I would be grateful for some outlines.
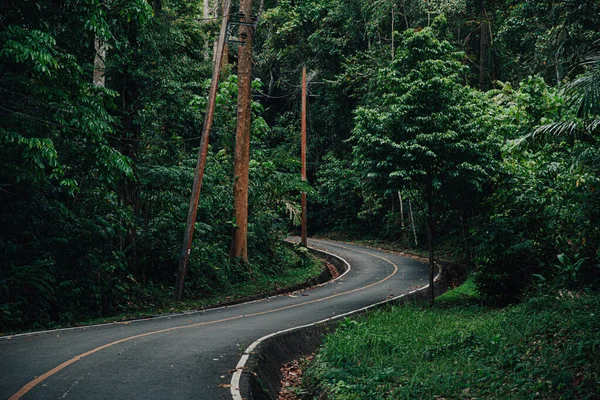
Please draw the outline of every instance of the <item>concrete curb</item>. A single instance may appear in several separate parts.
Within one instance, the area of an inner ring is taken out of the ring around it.
[[[231,395],[234,400],[252,399],[252,395],[242,397],[242,393],[246,394],[250,391],[244,388],[250,388],[250,385],[256,386],[256,382],[248,380],[248,376],[254,377],[258,377],[258,374],[254,372],[249,375],[244,373],[247,369],[246,363],[254,354],[254,350],[264,341],[269,338],[274,337],[288,331],[292,331],[310,326],[315,324],[297,327],[288,330],[276,332],[260,338],[253,343],[246,349],[237,365],[231,381]],[[309,248],[309,251],[314,255],[332,264],[337,270],[340,275],[336,278],[318,286],[323,286],[334,282],[340,279],[348,273],[351,269],[350,264],[340,257],[326,251]]]
[[[276,399],[280,388],[280,383],[282,376],[280,369],[282,365],[300,357],[311,354],[321,345],[323,337],[334,330],[343,317],[362,315],[370,310],[382,307],[391,304],[403,304],[420,301],[427,301],[429,285],[427,286],[369,306],[314,323],[281,331],[262,337],[250,345],[244,352],[237,366],[231,381],[231,394],[233,400],[271,400]],[[350,268],[349,263],[341,257],[315,249],[310,249],[312,253],[325,259],[337,268]],[[447,290],[442,267],[438,265],[438,272],[434,282],[436,295],[440,295]]]

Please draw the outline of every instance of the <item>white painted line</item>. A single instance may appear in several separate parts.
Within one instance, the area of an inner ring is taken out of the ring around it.
[[[230,390],[233,400],[244,400],[240,392],[240,384],[242,373],[251,354],[258,345],[265,340],[281,334],[306,328],[345,317],[357,313],[368,310],[374,307],[391,302],[401,298],[424,290],[428,288],[429,284],[421,288],[410,291],[406,293],[368,306],[306,325],[291,328],[279,331],[262,337],[255,341],[246,349],[237,365],[232,377]],[[342,261],[347,265],[347,273],[351,267],[348,261],[347,261],[340,256],[325,252],[326,253],[332,255]],[[439,271],[437,275],[434,279],[434,282],[440,279],[442,271],[442,267],[438,265]],[[323,251],[318,249],[316,250]]]
[[[118,321],[99,324],[88,325],[82,326],[30,332],[4,336],[0,336],[0,339],[10,340],[18,337],[39,335],[58,332],[78,330],[83,330],[102,327],[128,324],[174,318],[179,318],[202,313],[212,312],[220,310],[232,308],[255,303],[275,298],[286,294],[284,293],[281,294],[246,302],[200,310],[186,311],[178,313],[161,315],[152,317],[142,318],[126,321]],[[350,266],[346,262],[348,270],[336,278],[318,285],[312,286],[306,289],[321,287],[332,283],[344,277],[350,270]],[[334,257],[339,258],[334,255],[326,251],[318,249],[314,249],[316,250]]]

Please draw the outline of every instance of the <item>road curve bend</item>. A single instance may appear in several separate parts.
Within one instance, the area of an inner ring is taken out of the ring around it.
[[[344,314],[399,295],[427,284],[428,268],[423,263],[397,255],[355,245],[325,240],[309,240],[309,246],[334,254],[348,262],[352,269],[336,281],[298,293],[277,296],[258,301],[209,310],[161,317],[127,323],[119,323],[10,336],[0,339],[0,398],[21,399],[231,399],[230,382],[243,349],[263,336]]]

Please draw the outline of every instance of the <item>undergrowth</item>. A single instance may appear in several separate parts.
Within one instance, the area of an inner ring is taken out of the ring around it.
[[[214,282],[210,291],[195,291],[191,288],[187,289],[187,298],[180,302],[172,301],[173,287],[149,286],[141,287],[130,297],[129,301],[121,303],[116,312],[109,315],[98,317],[87,317],[83,316],[65,321],[55,321],[47,323],[39,323],[29,328],[21,329],[17,328],[0,330],[0,336],[14,333],[51,328],[60,328],[72,326],[79,326],[143,318],[163,314],[200,310],[224,304],[229,304],[305,283],[317,278],[323,271],[324,267],[322,261],[308,254],[307,250],[299,247],[281,246],[277,258],[277,267],[265,268],[264,266],[272,265],[274,261],[259,263],[255,263],[244,266],[247,274],[246,279],[226,284]]]
[[[354,320],[346,318],[335,333],[327,337],[324,346],[307,372],[307,383],[314,395],[332,399],[574,399],[596,399],[600,390],[600,320],[597,316],[600,304],[600,296],[593,292],[562,292],[534,297],[523,303],[502,309],[489,308],[481,305],[472,279],[460,287],[441,296],[431,309],[415,305],[391,307]]]

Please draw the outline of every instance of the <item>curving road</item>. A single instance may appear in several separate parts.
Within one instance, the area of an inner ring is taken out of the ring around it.
[[[232,372],[240,357],[240,351],[258,338],[273,332],[311,323],[352,311],[406,292],[413,288],[427,284],[428,268],[420,262],[393,254],[349,244],[322,240],[309,240],[309,246],[338,255],[351,265],[351,270],[338,280],[300,293],[279,296],[255,302],[205,311],[132,322],[36,333],[0,338],[0,399],[208,399],[231,399],[229,384]]]

